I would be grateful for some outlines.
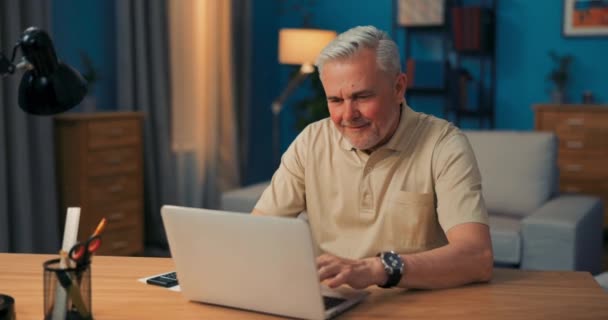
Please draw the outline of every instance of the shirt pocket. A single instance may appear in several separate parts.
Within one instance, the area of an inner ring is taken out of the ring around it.
[[[435,208],[434,194],[430,193],[419,193],[402,191],[398,191],[388,198],[385,221],[392,243],[398,244],[398,249],[404,253],[422,251],[431,247],[440,240],[437,232],[439,227]]]

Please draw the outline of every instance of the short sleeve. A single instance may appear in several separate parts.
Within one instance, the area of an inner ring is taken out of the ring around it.
[[[273,176],[270,184],[263,193],[261,197],[254,207],[266,215],[296,217],[298,214],[306,209],[305,190],[305,185],[304,180],[305,174],[306,152],[308,143],[307,134],[309,128],[307,128],[296,138],[283,155],[281,159],[281,164]]]
[[[437,210],[439,222],[445,232],[456,225],[469,222],[488,224],[488,218],[487,211],[482,194],[482,185],[481,176],[474,153],[466,136],[458,131],[445,137],[437,145],[433,158],[433,171],[437,201]]]

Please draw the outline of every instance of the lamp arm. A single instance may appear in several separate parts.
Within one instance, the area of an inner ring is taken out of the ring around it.
[[[15,59],[17,51],[21,44],[21,42],[17,42],[13,48],[12,55],[10,60],[0,51],[0,76],[6,76],[12,74],[18,69],[27,68],[31,67],[31,65],[23,56],[20,62],[16,65],[13,63]]]
[[[273,101],[272,106],[272,112],[276,115],[280,113],[282,109],[283,105],[285,101],[307,76],[314,71],[314,66],[312,69],[310,65],[303,65],[299,70],[295,77],[291,79],[286,87],[277,98]]]
[[[283,106],[283,104],[297,86],[310,74],[316,69],[310,64],[303,64],[296,75],[289,82],[287,86],[277,98],[273,101],[271,110],[273,115],[272,128],[273,160],[276,165],[278,165],[280,161],[280,121],[279,116]]]
[[[15,73],[16,66],[12,63],[12,61],[7,58],[4,54],[0,52],[0,76],[4,76]]]

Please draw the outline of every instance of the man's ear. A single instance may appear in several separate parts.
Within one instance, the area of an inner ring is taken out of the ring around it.
[[[407,77],[405,73],[400,73],[397,77],[397,79],[395,85],[395,98],[400,101],[404,98],[407,84]]]

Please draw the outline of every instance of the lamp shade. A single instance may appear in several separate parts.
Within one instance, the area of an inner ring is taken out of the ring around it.
[[[87,91],[86,82],[78,72],[58,60],[51,39],[45,31],[33,27],[27,29],[23,34],[20,41],[23,54],[32,67],[32,68],[24,73],[19,89],[19,105],[27,113],[39,115],[48,115],[63,112],[77,105],[83,98]]]
[[[295,64],[299,65],[306,64],[313,64],[323,48],[337,36],[336,32],[327,30],[313,29],[281,29],[279,33],[279,62],[283,64]]]

